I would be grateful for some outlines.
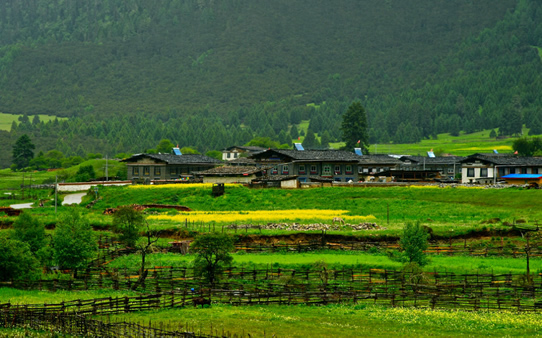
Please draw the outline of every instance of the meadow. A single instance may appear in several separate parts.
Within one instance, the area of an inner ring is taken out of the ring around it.
[[[0,130],[10,131],[13,122],[19,123],[21,122],[17,119],[23,115],[1,113],[0,111]],[[53,115],[48,115],[38,114],[40,121],[46,122],[54,120],[56,117],[59,121],[63,120],[67,120],[67,118],[52,116]],[[28,117],[30,121],[32,121],[35,115],[29,115]]]
[[[191,223],[219,226],[233,224],[265,224],[272,220],[276,222],[324,223],[331,224],[332,216],[341,216],[347,223],[374,222],[388,229],[370,232],[366,231],[343,231],[339,233],[361,236],[369,234],[373,236],[398,234],[406,222],[419,221],[432,227],[436,233],[445,236],[457,236],[478,229],[491,229],[504,228],[499,224],[480,224],[485,220],[496,218],[512,223],[516,220],[522,219],[531,225],[542,220],[542,211],[534,201],[542,199],[542,190],[525,190],[517,188],[497,189],[485,189],[480,187],[466,188],[440,188],[436,186],[373,188],[336,187],[292,190],[268,189],[251,189],[241,186],[226,187],[226,194],[216,198],[212,196],[210,187],[171,187],[163,188],[150,186],[143,189],[120,187],[103,187],[100,192],[101,199],[92,208],[94,213],[107,208],[133,204],[164,204],[183,205],[191,208],[194,212],[182,213],[174,211],[153,210],[148,219],[151,225],[160,230],[178,230]],[[261,230],[262,234],[276,234],[274,230]],[[260,233],[259,229],[251,229],[247,233]]]
[[[113,319],[126,319],[143,322],[175,326],[189,325],[196,328],[211,326],[215,329],[233,332],[249,334],[253,337],[306,337],[309,333],[313,336],[324,337],[424,336],[449,337],[467,337],[488,335],[495,336],[538,336],[542,327],[542,319],[539,314],[523,314],[504,312],[497,313],[452,311],[405,308],[391,308],[375,306],[345,304],[322,306],[261,306],[241,307],[219,304],[215,304],[210,308],[189,308],[143,312],[114,316]]]
[[[402,263],[390,259],[385,253],[373,254],[362,252],[331,252],[296,253],[252,254],[236,253],[232,255],[234,259],[232,265],[249,269],[260,269],[270,265],[275,268],[294,269],[303,269],[313,267],[320,264],[324,264],[330,269],[340,270],[344,267],[357,269],[362,268],[371,268],[395,270],[401,270]],[[516,274],[525,272],[525,258],[497,257],[480,257],[431,255],[429,264],[424,266],[423,270],[429,272],[437,271],[442,272],[452,272],[457,274],[466,273],[489,273],[502,274],[511,273]],[[149,266],[159,266],[190,267],[195,257],[192,255],[181,255],[169,253],[156,253],[147,256],[146,261]],[[112,268],[137,268],[141,258],[137,255],[125,255],[112,261],[107,265]],[[530,267],[532,272],[542,273],[542,258],[530,258]]]

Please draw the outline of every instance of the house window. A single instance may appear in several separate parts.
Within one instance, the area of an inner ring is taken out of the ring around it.
[[[322,175],[330,176],[332,174],[331,171],[331,165],[327,165],[323,166],[323,171]]]
[[[369,168],[363,168],[363,173],[369,173]]]
[[[148,176],[150,175],[150,167],[146,166],[143,169],[143,175]]]
[[[453,174],[454,173],[454,169],[452,168],[448,168],[448,174]]]
[[[154,175],[156,176],[160,176],[161,174],[161,168],[159,167],[155,167],[154,170]]]
[[[488,169],[486,168],[480,168],[480,177],[488,177]]]
[[[306,172],[305,165],[300,165],[298,169],[298,173],[301,174],[306,174]]]
[[[272,168],[272,170],[271,174],[278,174],[278,169],[276,166]]]
[[[227,158],[231,158],[232,153],[231,155],[231,153],[227,153]]]
[[[346,174],[352,174],[352,165],[346,165],[346,166],[345,170]]]
[[[334,171],[336,175],[340,175],[341,173],[341,166],[339,165],[335,165],[334,167]]]
[[[467,168],[467,177],[472,177],[476,176],[474,174],[474,168]]]
[[[316,165],[311,165],[310,172],[310,174],[318,174],[317,167]]]
[[[539,174],[539,168],[532,168],[532,174]]]
[[[512,174],[515,174],[516,172],[516,168],[510,168],[510,172],[508,173]]]
[[[501,177],[506,175],[505,170],[505,168],[498,168],[498,176]]]
[[[132,171],[133,176],[138,176],[139,174],[139,167],[133,167],[133,173]]]
[[[527,174],[527,168],[521,168],[521,173],[523,174]]]
[[[288,175],[289,173],[289,169],[288,165],[283,165],[282,168],[282,174],[284,175]]]
[[[171,168],[170,169],[170,174],[171,176],[175,176],[177,173],[177,168],[173,167]]]

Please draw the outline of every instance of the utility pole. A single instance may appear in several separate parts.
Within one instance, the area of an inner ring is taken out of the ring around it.
[[[57,195],[58,183],[57,178],[58,180],[58,176],[55,176],[55,215],[57,212]]]
[[[106,183],[108,180],[108,155],[106,155],[106,164],[105,171],[106,179]]]

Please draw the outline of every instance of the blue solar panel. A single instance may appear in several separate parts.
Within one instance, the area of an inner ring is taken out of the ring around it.
[[[354,150],[356,155],[363,156],[361,149],[362,148],[355,148]]]
[[[182,155],[182,154],[179,148],[173,148],[173,151],[175,155]]]
[[[498,154],[498,151],[495,149],[492,151],[496,154]]]
[[[304,149],[301,143],[294,143],[294,146],[296,150],[303,151]]]
[[[435,156],[434,152],[430,151],[428,152],[427,153],[428,157],[433,158],[435,158]]]

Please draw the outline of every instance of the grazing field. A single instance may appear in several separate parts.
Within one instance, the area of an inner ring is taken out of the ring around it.
[[[523,336],[539,334],[542,327],[542,317],[538,314],[522,314],[505,312],[495,313],[429,310],[421,309],[390,308],[377,306],[356,305],[298,306],[264,306],[238,307],[227,305],[214,304],[211,308],[188,308],[145,312],[114,316],[113,318],[128,319],[133,321],[161,323],[165,325],[179,326],[186,325],[205,328],[212,325],[213,329],[249,334],[253,337],[305,337],[309,335],[321,337],[409,336],[463,337],[488,335],[495,336]]]
[[[233,266],[249,268],[261,268],[267,266],[280,267],[290,269],[297,269],[309,267],[325,263],[329,269],[341,269],[342,267],[391,269],[396,270],[401,269],[402,263],[390,260],[385,254],[372,254],[361,252],[342,252],[331,252],[268,254],[233,254],[234,259]],[[445,271],[457,273],[493,273],[497,274],[514,273],[525,273],[525,258],[489,257],[447,256],[431,255],[429,264],[423,268],[426,272]],[[181,255],[169,253],[155,253],[147,256],[146,261],[149,267],[160,266],[189,267],[195,257],[191,255]],[[137,268],[140,263],[140,255],[126,255],[118,258],[107,265],[112,268]],[[542,258],[530,258],[530,267],[532,272],[542,273]]]

